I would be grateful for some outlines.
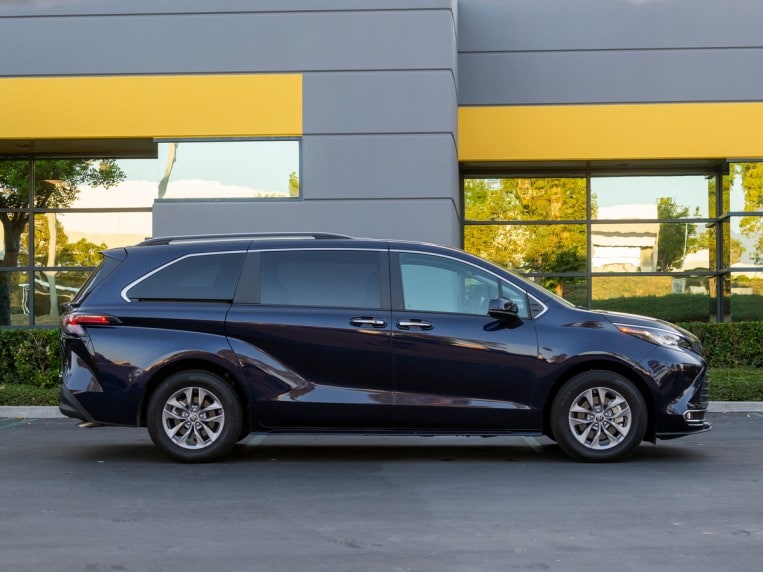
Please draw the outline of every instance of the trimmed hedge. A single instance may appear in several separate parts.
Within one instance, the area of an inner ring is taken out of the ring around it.
[[[24,384],[42,388],[52,388],[57,387],[61,361],[59,345],[59,331],[52,329],[8,329],[0,331],[0,385],[13,384]]]
[[[706,359],[710,368],[711,400],[763,400],[763,322],[710,323],[692,322],[679,325],[696,334],[702,342]],[[56,405],[58,377],[60,368],[59,333],[54,329],[0,329],[0,405]]]
[[[700,322],[679,324],[683,327],[698,336],[702,343],[704,351],[704,356],[711,368],[724,368],[747,367],[759,368],[763,366],[763,322],[704,323]]]

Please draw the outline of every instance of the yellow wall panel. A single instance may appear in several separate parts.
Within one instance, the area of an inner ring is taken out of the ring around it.
[[[548,161],[581,160],[718,158],[763,158],[763,102],[745,103],[622,104],[604,105],[468,107],[459,107],[459,160],[466,162],[495,161]]]
[[[157,138],[205,137],[257,137],[300,136],[302,132],[302,76],[298,74],[273,74],[269,75],[207,75],[0,78],[0,139]]]

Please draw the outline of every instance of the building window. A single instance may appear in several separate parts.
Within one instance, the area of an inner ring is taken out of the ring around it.
[[[0,327],[57,327],[61,305],[70,301],[100,260],[100,252],[106,249],[134,244],[152,235],[152,206],[156,200],[262,200],[299,198],[299,140],[280,140],[148,142],[138,150],[124,154],[141,158],[116,157],[87,156],[74,158],[33,157],[0,159]]]
[[[588,171],[562,177],[544,176],[469,177],[464,179],[465,249],[524,275],[574,303],[586,307],[646,314],[673,321],[762,320],[763,312],[763,163],[747,163],[691,172],[639,172]]]
[[[159,143],[159,160],[160,174],[157,199],[194,199],[290,199],[299,198],[299,140],[257,140],[253,141],[165,141]]]

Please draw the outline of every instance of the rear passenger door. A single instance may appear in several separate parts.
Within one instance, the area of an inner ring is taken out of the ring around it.
[[[273,249],[250,252],[236,298],[227,320],[227,332],[233,348],[242,363],[254,394],[256,422],[268,428],[321,428],[365,427],[371,429],[390,429],[393,422],[393,387],[390,345],[389,265],[387,249],[330,247],[321,243],[322,247]]]

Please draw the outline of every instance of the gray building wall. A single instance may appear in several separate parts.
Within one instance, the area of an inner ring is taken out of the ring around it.
[[[4,0],[0,10],[0,76],[261,73],[302,73],[303,77],[302,200],[294,202],[156,202],[154,209],[154,235],[197,232],[320,230],[364,236],[416,239],[459,245],[461,239],[457,135],[457,106],[720,101],[757,101],[763,93],[763,43],[760,39],[761,4],[759,0],[404,0],[61,0],[51,2]]]
[[[755,0],[460,0],[458,23],[459,101],[461,105],[509,105],[726,101],[757,101],[763,99],[763,38],[761,31],[763,4]]]
[[[156,202],[153,221],[155,235],[206,232],[318,230],[362,236],[428,240],[457,246],[461,241],[459,188],[456,143],[456,31],[455,0],[219,0],[212,2],[197,0],[62,0],[55,2],[6,1],[0,4],[0,53],[14,55],[0,60],[0,76],[255,73],[303,73],[303,124],[301,180],[302,201],[294,202]]]

